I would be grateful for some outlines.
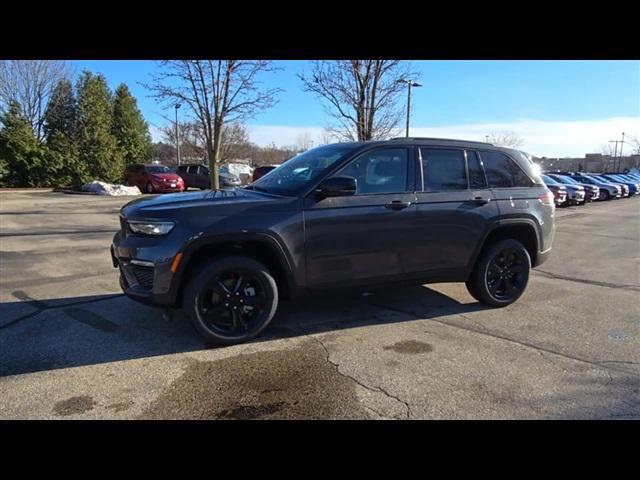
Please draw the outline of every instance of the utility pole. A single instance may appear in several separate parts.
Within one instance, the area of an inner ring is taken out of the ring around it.
[[[412,80],[402,79],[396,81],[399,83],[406,83],[408,87],[407,105],[406,124],[406,137],[409,137],[410,113],[411,91],[411,87],[421,87],[422,85]]]
[[[622,151],[623,153],[624,142],[624,138],[625,134],[626,133],[622,132],[622,137],[620,149],[620,159],[618,165],[617,171],[620,172],[621,170],[621,166],[623,158]]]
[[[175,129],[176,143],[177,165],[179,168],[180,164],[180,146],[179,137],[178,116],[178,110],[181,106],[181,104],[177,103],[175,105]]]
[[[619,141],[617,140],[611,140],[613,141],[609,141],[609,143],[615,143],[615,147],[613,159],[613,164],[614,170],[616,166],[617,154],[617,149]]]

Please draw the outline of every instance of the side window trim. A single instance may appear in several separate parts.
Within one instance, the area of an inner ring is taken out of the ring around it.
[[[465,157],[467,154],[467,152],[471,152],[475,154],[479,164],[481,174],[484,181],[484,187],[481,189],[490,189],[489,183],[484,166],[481,155],[480,156],[480,151],[476,150],[469,150],[465,149]],[[468,182],[470,187],[470,177],[468,177]],[[467,174],[468,172],[468,163],[467,165]]]
[[[416,148],[418,153],[417,158],[418,156],[418,162],[420,170],[420,192],[424,192],[425,190],[424,175],[424,170],[422,154],[421,152],[422,148],[421,146],[420,146]]]
[[[464,158],[465,171],[467,183],[467,190],[471,190],[470,179],[468,163],[468,157],[466,148],[463,152]]]

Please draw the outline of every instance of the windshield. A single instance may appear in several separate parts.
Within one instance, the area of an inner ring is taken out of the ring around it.
[[[148,172],[151,173],[172,173],[172,171],[169,167],[165,166],[157,165],[153,165],[155,166],[148,166],[146,167]]]
[[[302,190],[316,181],[328,170],[347,155],[360,146],[356,144],[333,144],[312,149],[300,154],[284,163],[264,176],[252,183],[248,188],[286,196],[295,196]]]
[[[552,178],[556,180],[561,183],[569,185],[570,184],[575,184],[579,183],[569,177],[565,177],[561,175],[554,175]]]
[[[549,185],[549,184],[553,185],[557,185],[558,183],[557,181],[552,178],[545,175],[542,175],[542,178],[545,183],[545,184]]]

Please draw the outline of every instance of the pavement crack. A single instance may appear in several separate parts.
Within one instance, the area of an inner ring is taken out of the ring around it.
[[[318,343],[322,347],[325,352],[327,362],[334,366],[336,372],[342,376],[351,380],[362,387],[372,392],[381,393],[385,395],[389,398],[393,399],[402,404],[403,404],[406,410],[406,418],[411,419],[411,411],[409,403],[390,393],[380,386],[371,386],[367,385],[358,379],[344,372],[340,371],[339,364],[330,359],[330,352],[322,341],[315,336],[308,336]],[[385,417],[370,407],[366,407],[383,417]]]
[[[554,279],[586,284],[603,287],[617,289],[636,291],[640,291],[640,286],[633,284],[618,284],[578,278],[561,275],[546,271],[536,269],[532,270],[532,274]]]

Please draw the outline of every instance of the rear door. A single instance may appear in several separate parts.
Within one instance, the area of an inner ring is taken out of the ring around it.
[[[415,226],[412,236],[413,253],[411,261],[407,262],[408,273],[428,272],[433,273],[440,271],[446,273],[469,267],[474,251],[484,236],[488,226],[488,220],[498,215],[498,210],[492,194],[487,185],[477,152],[460,148],[422,146],[417,151],[421,175],[419,190],[416,194],[417,200],[417,214]]]

